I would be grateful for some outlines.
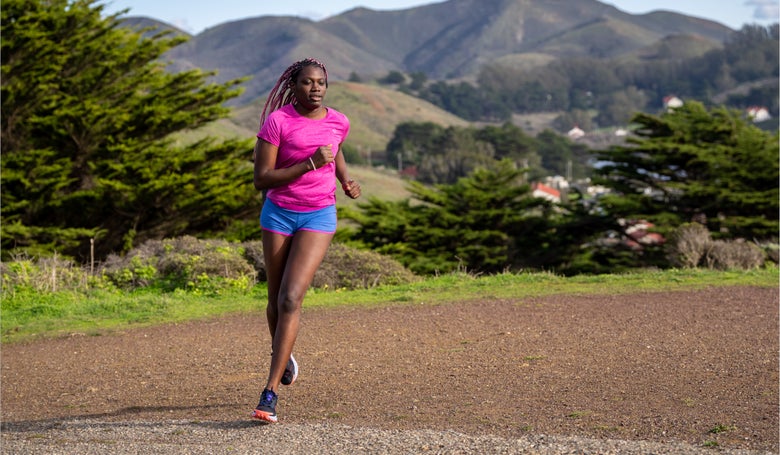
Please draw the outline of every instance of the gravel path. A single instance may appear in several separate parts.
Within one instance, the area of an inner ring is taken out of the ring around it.
[[[68,420],[54,425],[22,427],[13,425],[3,431],[2,448],[5,454],[162,454],[229,454],[244,453],[361,455],[366,454],[523,454],[546,455],[576,454],[623,455],[669,454],[684,455],[711,455],[716,454],[749,455],[769,454],[773,452],[732,449],[721,450],[699,447],[683,443],[667,443],[537,435],[513,439],[490,436],[469,436],[455,431],[411,430],[381,430],[370,428],[359,428],[330,424],[312,424],[268,425],[244,420],[235,422],[203,422],[181,421],[153,422],[107,422],[91,420]]]
[[[621,296],[563,296],[509,300],[484,299],[449,304],[304,310],[302,330],[294,351],[302,369],[297,383],[280,391],[279,424],[268,426],[248,419],[267,373],[269,339],[262,312],[95,336],[80,335],[2,346],[2,453],[88,454],[93,453],[255,453],[414,454],[418,453],[597,454],[778,454],[778,288],[730,287],[687,292],[640,293]]]

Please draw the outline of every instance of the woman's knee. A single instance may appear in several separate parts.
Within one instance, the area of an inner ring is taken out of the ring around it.
[[[280,313],[285,313],[287,314],[300,312],[304,296],[305,293],[295,292],[288,292],[280,294],[278,301],[277,308]]]

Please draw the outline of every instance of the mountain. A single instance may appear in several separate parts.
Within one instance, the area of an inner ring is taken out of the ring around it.
[[[245,85],[246,90],[234,103],[240,105],[264,95],[287,66],[294,61],[311,56],[326,62],[331,80],[347,80],[354,74],[363,77],[375,77],[393,70],[404,72],[423,72],[431,79],[473,79],[483,65],[496,61],[508,61],[526,65],[542,64],[553,59],[585,56],[601,58],[620,57],[651,48],[660,42],[679,35],[698,42],[708,42],[700,48],[720,46],[733,30],[719,23],[670,12],[659,11],[641,15],[632,15],[595,0],[450,0],[397,11],[377,11],[360,7],[320,21],[284,16],[263,16],[224,23],[210,28],[192,37],[190,41],[170,50],[165,57],[170,60],[172,70],[199,68],[218,71],[217,81],[222,81],[245,76],[253,76]]]
[[[192,35],[174,26],[155,19],[141,16],[132,16],[121,18],[122,25],[137,31],[143,31],[142,35],[148,39],[161,32],[167,32],[174,36],[185,36],[191,39]]]

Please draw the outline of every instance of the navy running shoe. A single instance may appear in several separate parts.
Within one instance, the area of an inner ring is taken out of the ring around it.
[[[277,423],[277,418],[276,412],[275,410],[278,398],[276,393],[265,388],[261,394],[259,403],[253,412],[252,417],[261,420],[272,423]]]
[[[286,385],[290,385],[294,383],[298,376],[298,365],[294,357],[291,354],[283,375],[281,379],[281,384]]]

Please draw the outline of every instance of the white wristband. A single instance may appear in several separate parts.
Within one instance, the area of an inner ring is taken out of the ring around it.
[[[316,170],[317,169],[314,163],[312,158],[310,157],[309,156],[309,160],[312,167],[312,170]]]

